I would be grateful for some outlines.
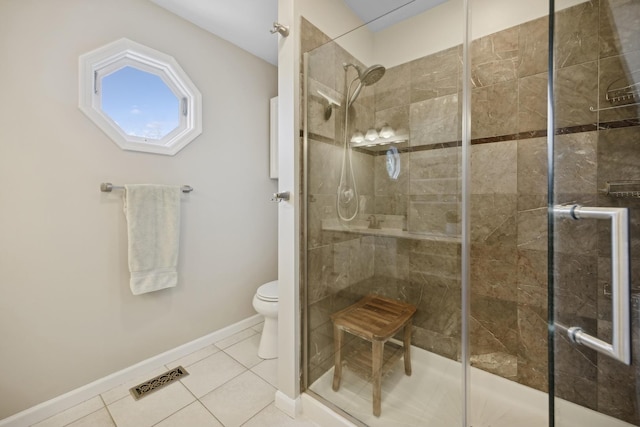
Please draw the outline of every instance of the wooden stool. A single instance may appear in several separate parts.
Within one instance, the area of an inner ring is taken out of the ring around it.
[[[373,415],[380,416],[381,410],[381,381],[384,344],[402,328],[404,328],[404,365],[406,375],[411,375],[410,349],[412,330],[412,318],[416,311],[416,306],[376,295],[368,295],[358,302],[342,310],[331,315],[334,329],[335,364],[332,388],[336,392],[340,386],[342,370],[342,361],[341,356],[344,331],[372,342]]]

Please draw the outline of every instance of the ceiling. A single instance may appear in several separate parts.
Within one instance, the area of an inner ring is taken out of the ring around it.
[[[277,65],[277,44],[279,36],[271,34],[270,30],[277,19],[277,0],[151,0],[151,1],[202,28],[265,60],[273,65]],[[343,0],[365,24],[367,21],[371,31],[378,31],[442,3],[447,0]],[[386,15],[372,22],[375,18]]]

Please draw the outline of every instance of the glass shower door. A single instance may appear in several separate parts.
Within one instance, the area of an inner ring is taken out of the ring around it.
[[[400,20],[391,13],[385,18],[399,21],[376,32],[371,22],[334,39],[312,15],[302,20],[301,31],[304,112],[303,129],[303,278],[303,390],[360,426],[461,426],[463,422],[461,343],[462,315],[461,311],[460,164],[460,82],[464,9],[461,0],[447,0],[437,7],[410,12],[414,19]],[[414,305],[410,342],[410,371],[405,363],[405,337],[401,331],[384,340],[382,357],[378,357],[381,327],[393,307]],[[383,304],[358,305],[372,297],[393,301]],[[434,23],[445,23],[446,35],[434,28]],[[418,31],[421,36],[407,39],[408,31]],[[345,319],[360,323],[347,329]]]
[[[553,87],[554,129],[549,160],[550,199],[550,248],[549,266],[551,315],[550,364],[551,425],[562,427],[584,425],[606,427],[640,425],[639,363],[640,287],[638,283],[640,260],[640,123],[638,99],[640,92],[640,1],[601,0],[584,2],[555,12]]]

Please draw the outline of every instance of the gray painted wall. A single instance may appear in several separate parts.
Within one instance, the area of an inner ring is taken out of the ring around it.
[[[0,415],[1,419],[255,314],[250,302],[258,285],[277,277],[277,206],[268,200],[276,188],[276,182],[269,179],[269,99],[277,94],[277,68],[198,28],[145,0],[59,0],[54,2],[31,0],[7,0],[0,2],[0,86],[0,344]],[[203,134],[173,157],[122,151],[78,109],[78,56],[123,36],[174,56],[203,94]],[[100,193],[100,182],[190,184],[196,191],[183,197],[178,287],[134,297],[129,289],[126,224],[122,209],[122,192]]]

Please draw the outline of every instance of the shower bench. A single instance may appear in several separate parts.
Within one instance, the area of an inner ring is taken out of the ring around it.
[[[377,295],[368,295],[356,303],[331,315],[334,331],[335,362],[333,382],[332,387],[335,392],[339,389],[342,373],[342,352],[344,332],[347,332],[372,343],[371,368],[373,395],[373,414],[378,417],[381,413],[381,382],[384,347],[385,343],[404,327],[403,351],[404,365],[406,375],[411,375],[411,367],[410,350],[412,331],[412,320],[417,308],[410,304]]]

